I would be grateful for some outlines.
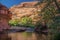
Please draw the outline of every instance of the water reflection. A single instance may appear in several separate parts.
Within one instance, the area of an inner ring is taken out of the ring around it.
[[[40,34],[35,34],[36,38],[36,40],[42,40],[42,35]]]
[[[0,40],[11,40],[9,36],[8,38],[8,33],[5,31],[0,31]]]
[[[10,33],[9,35],[11,38],[11,40],[47,40],[47,36],[42,34],[40,34],[29,32],[24,32],[18,33],[19,32],[15,33]]]
[[[36,40],[47,40],[47,35],[41,34],[39,34],[35,33]]]
[[[30,32],[26,32],[26,40],[32,40],[32,33]]]

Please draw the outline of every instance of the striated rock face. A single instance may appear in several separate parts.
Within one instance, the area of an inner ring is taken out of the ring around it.
[[[34,6],[39,2],[36,1],[34,2],[24,2],[18,5],[16,5],[12,7],[9,9],[12,13],[13,17],[12,15],[12,20],[19,19],[19,20],[24,17],[26,16],[32,18],[34,24],[39,20],[40,20],[41,17],[37,15],[41,14],[37,12],[40,12],[43,7],[44,7],[45,3],[44,2],[42,6],[42,4],[40,5]]]
[[[40,14],[37,12],[40,12],[42,8],[43,6],[44,8],[45,3],[42,5],[43,4],[35,6],[38,2],[39,1],[35,1],[33,2],[24,2],[18,5],[13,6],[9,9],[12,13],[13,17],[12,15],[12,20],[19,19],[20,19],[26,16],[32,18],[33,22],[35,23],[39,20],[40,20],[41,17],[37,15]]]
[[[1,3],[0,6],[0,31],[4,30],[2,29],[7,29],[11,26],[8,25],[8,21],[11,19],[11,15],[9,9],[3,5]]]
[[[1,4],[0,5],[0,16],[2,17],[6,17],[7,19],[11,19],[12,14],[11,13],[7,7]]]
[[[26,16],[32,18],[34,24],[35,23],[40,20],[41,16],[39,16],[41,9],[43,9],[48,4],[44,2],[44,3],[42,3],[43,4],[37,5],[38,4],[38,1],[34,1],[34,2],[23,2],[24,3],[18,4],[18,5],[15,5],[11,7],[11,8],[9,9],[12,13],[13,16],[12,16],[12,20],[19,19],[19,20],[24,17]],[[57,10],[57,8],[54,2],[53,3],[51,3],[51,6],[54,6],[54,8]],[[60,3],[60,0],[57,0],[58,3]],[[56,15],[57,16],[60,14]],[[36,5],[37,5],[37,6]]]
[[[12,16],[12,20],[19,19],[20,20],[22,18],[26,16],[32,18],[33,22],[35,23],[40,20],[41,16],[39,16],[41,9],[43,9],[47,5],[47,3],[42,3],[43,4],[37,5],[38,4],[38,1],[34,1],[34,2],[24,2],[18,5],[15,5],[13,6],[9,9],[12,13],[13,16]],[[55,6],[56,9],[57,9],[56,6],[54,2],[51,5]],[[60,2],[60,0],[58,0],[57,2]],[[37,5],[37,6],[36,5]]]

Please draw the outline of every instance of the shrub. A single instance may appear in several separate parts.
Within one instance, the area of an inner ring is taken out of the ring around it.
[[[27,27],[34,27],[34,25],[32,23],[32,19],[28,17],[24,17],[21,19],[19,24],[22,25],[23,25]]]
[[[16,20],[10,20],[9,23],[11,26],[17,26],[18,25],[18,21]]]

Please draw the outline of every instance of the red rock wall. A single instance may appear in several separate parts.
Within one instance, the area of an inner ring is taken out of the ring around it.
[[[7,29],[11,26],[8,25],[8,21],[11,19],[11,15],[9,9],[4,6],[5,5],[0,4],[0,31],[4,30],[2,29]]]

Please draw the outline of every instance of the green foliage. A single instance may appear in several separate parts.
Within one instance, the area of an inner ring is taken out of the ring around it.
[[[56,14],[59,14],[60,12],[59,6],[57,2],[57,0],[43,0],[44,2],[42,3],[47,3],[44,7],[44,9],[43,7],[40,13],[40,16],[42,13],[42,19],[40,19],[46,21],[47,24],[49,29],[49,33],[50,32],[54,34],[51,34],[55,36],[51,36],[53,40],[60,40],[60,33],[57,31],[59,31],[58,28],[60,28],[60,16],[57,17]],[[55,4],[53,4],[54,1]],[[40,2],[40,4],[41,4],[41,3]],[[39,5],[39,4],[38,3],[38,5]],[[57,8],[57,9],[56,10],[56,8]],[[59,10],[58,11],[58,9],[59,9]],[[41,20],[41,22],[42,22],[42,21]]]
[[[42,19],[40,19],[46,22],[48,26],[52,24],[51,23],[55,22],[53,20],[53,19],[55,16],[54,10],[55,10],[53,6],[51,8],[51,5],[46,8],[45,9],[42,13],[39,14],[42,15]],[[42,22],[42,21],[41,20],[41,22]]]
[[[32,19],[28,17],[23,17],[20,21],[20,23],[18,23],[27,27],[34,27],[34,25],[32,23]]]
[[[10,20],[9,23],[11,26],[17,26],[18,24],[18,20]]]
[[[28,17],[24,17],[20,20],[16,19],[14,20],[10,20],[9,23],[11,26],[18,26],[23,27],[21,26],[28,27],[34,27],[34,25],[32,23],[32,19]]]

